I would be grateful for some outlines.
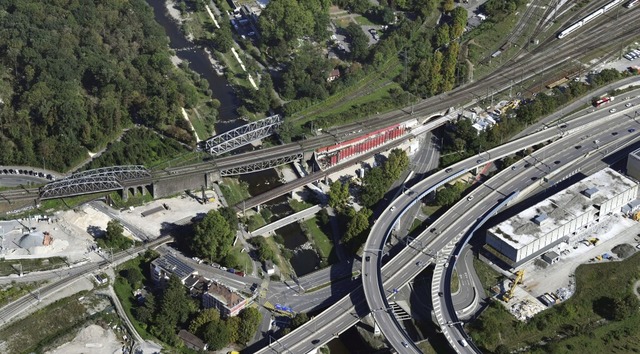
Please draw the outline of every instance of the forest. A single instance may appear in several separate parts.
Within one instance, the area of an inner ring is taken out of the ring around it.
[[[0,164],[42,166],[62,172],[86,158],[87,152],[101,149],[110,141],[118,137],[122,129],[136,123],[148,126],[187,143],[193,143],[191,134],[185,130],[180,108],[194,106],[198,98],[198,90],[187,77],[171,63],[166,36],[163,30],[154,20],[151,9],[144,0],[116,1],[66,1],[44,2],[33,0],[0,0],[0,76],[0,98],[3,104],[0,109]]]

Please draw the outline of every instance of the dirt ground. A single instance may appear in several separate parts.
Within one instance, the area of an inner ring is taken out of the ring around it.
[[[46,352],[48,354],[82,354],[86,353],[97,354],[109,354],[122,353],[122,342],[116,338],[115,333],[110,329],[105,329],[97,325],[90,325],[80,331],[72,341],[64,344],[54,350]]]

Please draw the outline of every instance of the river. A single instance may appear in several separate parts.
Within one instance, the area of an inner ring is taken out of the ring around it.
[[[147,2],[153,9],[155,19],[164,29],[170,42],[169,44],[170,48],[176,51],[176,55],[182,60],[188,61],[190,69],[199,74],[206,79],[213,94],[213,98],[220,100],[219,118],[216,124],[216,132],[218,133],[227,131],[245,123],[241,120],[237,120],[238,116],[236,110],[239,105],[239,101],[232,88],[224,76],[218,76],[215,71],[212,65],[208,55],[202,48],[196,46],[188,40],[180,29],[180,25],[169,15],[166,8],[165,1],[161,0],[147,0]],[[192,48],[188,50],[181,50],[185,48]]]

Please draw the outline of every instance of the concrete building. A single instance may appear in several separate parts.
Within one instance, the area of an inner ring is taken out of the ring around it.
[[[622,211],[622,207],[636,199],[638,192],[638,187],[637,183],[611,169],[607,168],[592,175],[564,190],[487,230],[486,243],[489,249],[493,251],[507,263],[514,268],[544,253],[554,246],[563,241],[568,241],[571,237],[579,234],[595,223],[599,222],[599,217]]]
[[[203,307],[206,308],[214,308],[218,309],[222,317],[230,317],[238,315],[241,310],[247,305],[247,300],[240,294],[234,290],[214,281],[211,281],[206,292],[202,295]]]
[[[150,271],[152,279],[156,283],[160,283],[169,279],[171,275],[177,276],[183,284],[192,275],[199,274],[196,270],[183,262],[172,254],[166,254],[152,261],[150,265]]]
[[[635,179],[636,180],[640,180],[640,149],[639,149],[629,153],[627,163],[627,175]]]

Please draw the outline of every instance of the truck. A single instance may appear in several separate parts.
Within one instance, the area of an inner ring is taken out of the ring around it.
[[[597,108],[601,107],[601,106],[613,101],[614,101],[615,97],[611,96],[612,97],[605,96],[598,99],[593,102],[593,105]]]

